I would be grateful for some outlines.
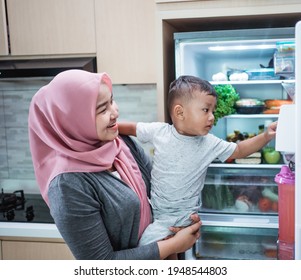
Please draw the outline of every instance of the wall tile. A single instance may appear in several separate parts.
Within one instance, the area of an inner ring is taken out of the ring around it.
[[[3,96],[4,92],[1,90],[0,91],[0,128],[3,127],[4,127],[4,102],[3,98],[4,100]]]
[[[7,145],[5,128],[4,127],[0,127],[0,178],[5,178],[5,179],[9,178],[8,166],[8,162],[7,157],[8,157],[7,150]]]

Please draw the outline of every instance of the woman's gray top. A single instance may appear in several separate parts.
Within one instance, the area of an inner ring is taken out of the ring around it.
[[[140,208],[139,200],[135,192],[122,181],[109,172],[105,171],[94,173],[66,173],[58,175],[51,181],[48,193],[51,214],[59,231],[76,259],[87,260],[116,259],[124,260],[159,259],[159,250],[156,242],[141,247],[137,247],[138,241],[138,233],[140,217]],[[142,149],[130,137],[123,137],[138,164],[149,194],[150,190],[150,182],[151,162]]]

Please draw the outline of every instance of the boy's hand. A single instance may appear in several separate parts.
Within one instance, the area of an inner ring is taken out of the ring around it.
[[[270,124],[265,132],[265,136],[269,141],[273,139],[276,136],[277,122],[276,120],[275,122],[273,122]]]

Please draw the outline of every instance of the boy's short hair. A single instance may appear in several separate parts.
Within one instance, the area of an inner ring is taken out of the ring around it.
[[[204,92],[217,98],[217,94],[213,86],[207,81],[194,76],[186,75],[182,75],[172,82],[171,82],[167,98],[167,106],[169,114],[171,115],[172,108],[174,104],[174,101],[180,99],[188,101],[193,97],[193,93],[196,91]]]

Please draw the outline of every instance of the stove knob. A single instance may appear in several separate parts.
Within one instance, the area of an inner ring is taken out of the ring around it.
[[[6,217],[8,221],[10,221],[14,220],[15,214],[14,210],[12,210],[14,209],[10,210],[6,213]]]
[[[26,208],[26,217],[27,221],[32,221],[34,218],[35,217],[34,212],[33,206],[30,206]]]

